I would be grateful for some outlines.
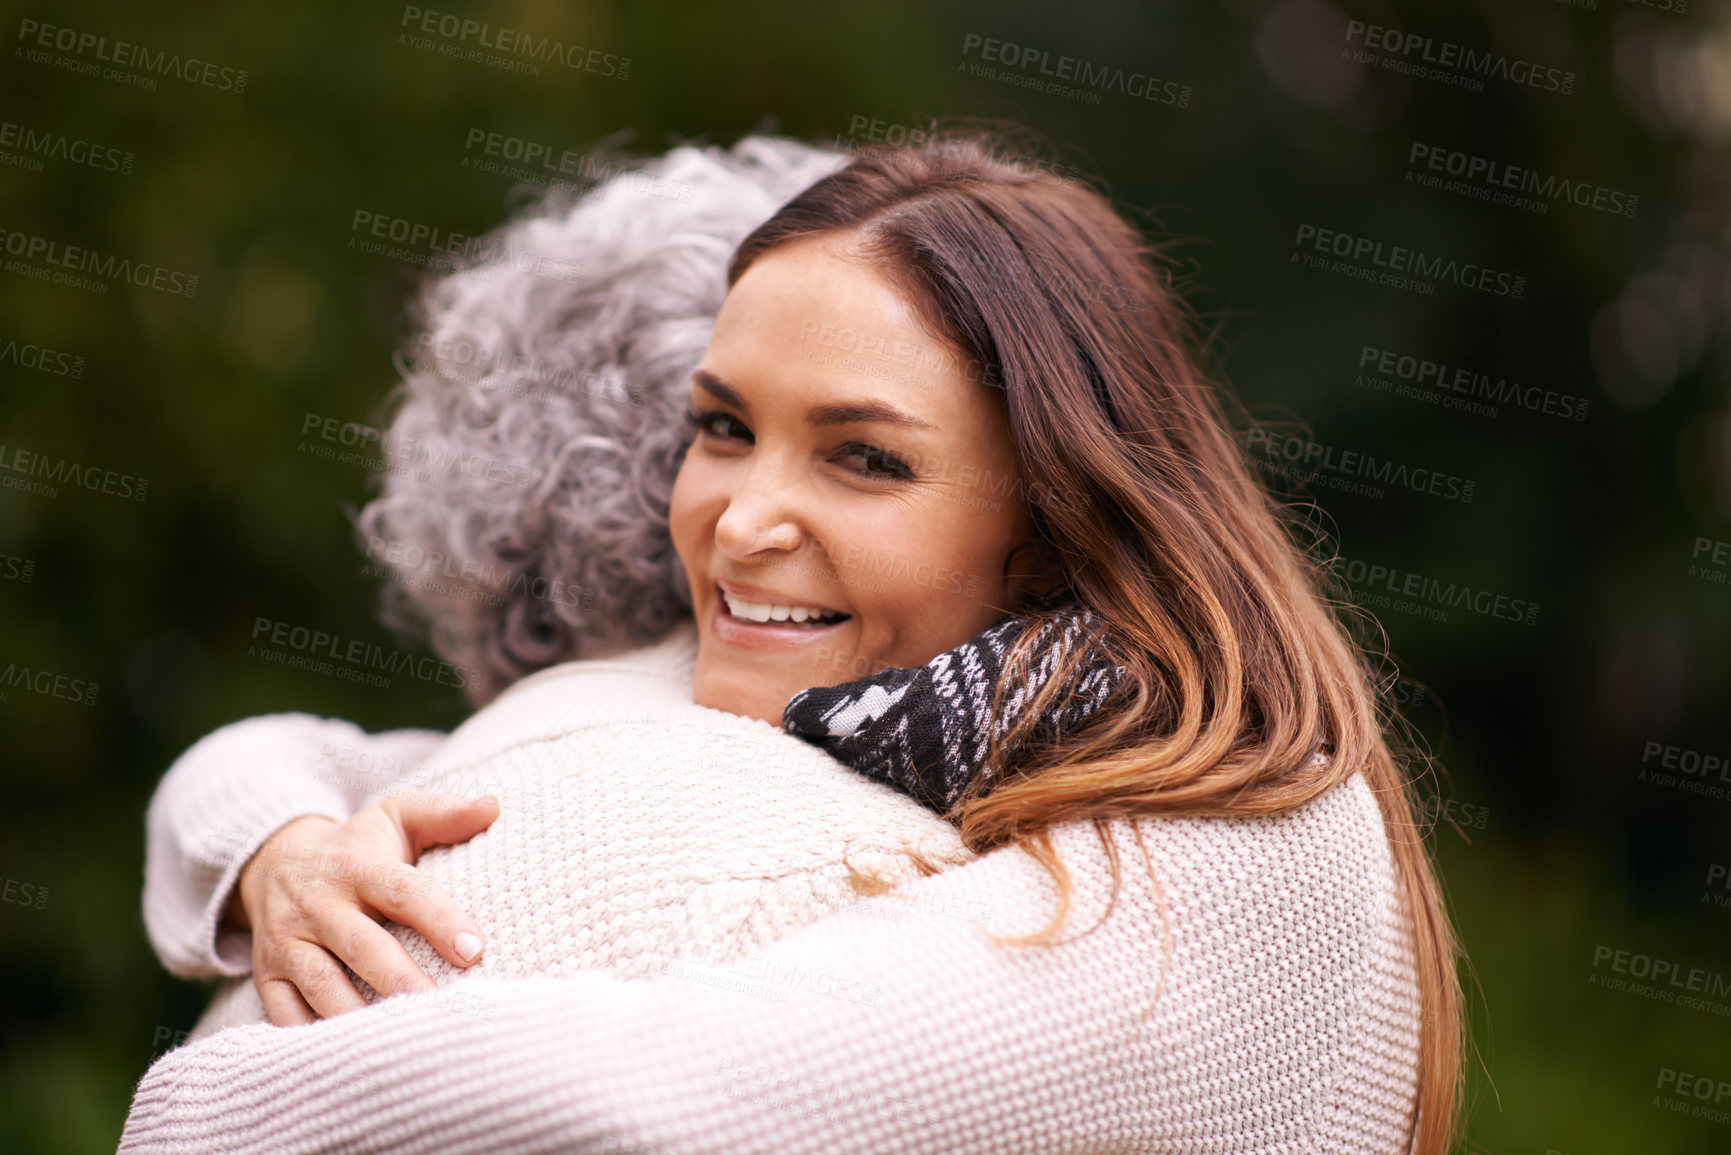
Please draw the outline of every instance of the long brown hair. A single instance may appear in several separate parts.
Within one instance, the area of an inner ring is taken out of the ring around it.
[[[1061,741],[1036,742],[1030,729],[1084,651],[1077,647],[993,755],[993,790],[971,789],[951,815],[967,844],[979,851],[1019,842],[1051,872],[1061,899],[1051,924],[1025,941],[1050,941],[1069,909],[1070,882],[1048,836],[1056,824],[1091,819],[1111,860],[1115,895],[1121,876],[1107,825],[1117,817],[1271,815],[1299,807],[1358,772],[1377,795],[1412,923],[1422,1015],[1412,1151],[1440,1155],[1454,1142],[1460,1101],[1461,999],[1455,965],[1457,946],[1428,852],[1407,764],[1414,751],[1389,737],[1400,721],[1366,646],[1356,641],[1338,583],[1303,538],[1299,515],[1268,493],[1234,442],[1225,412],[1232,395],[1202,374],[1190,313],[1164,276],[1158,251],[1093,186],[1012,161],[1001,142],[977,131],[950,130],[917,147],[870,149],[793,199],[741,243],[729,267],[729,286],[763,253],[801,239],[831,233],[855,233],[929,326],[955,344],[987,385],[1001,390],[1025,475],[1042,479],[1027,495],[1029,514],[1057,580],[1016,609],[1031,616],[998,690],[1022,678],[1034,626],[1066,600],[1090,609],[1103,624],[1094,636],[1128,672],[1113,703]]]

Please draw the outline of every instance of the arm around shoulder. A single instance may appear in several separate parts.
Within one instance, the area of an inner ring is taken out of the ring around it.
[[[1075,886],[1070,916],[1056,945],[1006,945],[992,938],[1032,934],[1055,910],[1055,889],[1043,868],[1020,849],[1007,848],[826,917],[748,959],[722,966],[675,948],[655,979],[628,983],[592,971],[564,979],[460,980],[427,995],[402,996],[303,1028],[251,1027],[169,1053],[143,1078],[122,1151],[321,1149],[384,1151],[930,1152],[948,1155],[1099,1149],[1143,1132],[1126,1084],[1145,1055],[1145,1018],[1161,969],[1160,926],[1132,849],[1118,900],[1102,922],[1111,876],[1091,825],[1056,830],[1054,839]]]
[[[438,747],[446,735],[434,731],[402,730],[368,734],[350,722],[288,712],[251,718],[221,727],[194,744],[173,763],[158,786],[147,811],[144,916],[151,943],[167,970],[184,977],[239,976],[251,970],[248,935],[221,928],[221,917],[242,867],[270,836],[293,818],[319,814],[342,822],[370,798],[398,784]]]

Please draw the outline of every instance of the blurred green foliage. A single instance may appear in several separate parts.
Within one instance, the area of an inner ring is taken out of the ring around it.
[[[405,9],[332,4],[137,5],[82,1],[8,7],[3,121],[131,153],[128,173],[57,159],[0,165],[0,228],[196,274],[192,298],[115,282],[101,295],[0,271],[0,337],[84,358],[77,378],[0,362],[0,444],[149,480],[143,502],[63,485],[57,498],[0,489],[0,661],[99,684],[93,706],[13,688],[0,701],[0,876],[47,892],[42,907],[0,903],[0,991],[4,991],[0,1143],[8,1151],[101,1151],[115,1143],[136,1078],[203,1006],[204,989],[166,976],[151,954],[139,915],[144,806],[169,761],[200,736],[237,717],[293,709],[349,718],[369,728],[455,725],[466,712],[455,690],[402,679],[387,692],[249,659],[247,634],[260,616],[386,643],[343,511],[368,497],[367,472],[296,452],[305,414],[367,422],[390,386],[412,272],[347,246],[358,209],[482,234],[534,193],[463,164],[474,128],[575,149],[627,128],[639,152],[770,128],[807,139],[844,140],[862,123],[914,126],[930,115],[1007,117],[1039,129],[1181,260],[1221,374],[1261,418],[1303,421],[1315,439],[1473,480],[1470,504],[1393,488],[1380,498],[1314,487],[1343,556],[1539,603],[1533,626],[1456,609],[1444,623],[1397,611],[1379,613],[1400,670],[1425,689],[1412,717],[1450,771],[1442,793],[1484,828],[1436,835],[1471,966],[1477,1021],[1470,1151],[1535,1154],[1731,1150],[1731,1129],[1653,1105],[1660,1067],[1731,1079],[1726,1020],[1588,985],[1603,943],[1725,973],[1731,912],[1701,894],[1708,866],[1729,861],[1730,804],[1638,780],[1647,741],[1731,754],[1731,588],[1687,575],[1695,539],[1731,540],[1725,292],[1697,296],[1704,336],[1665,380],[1610,391],[1591,351],[1602,308],[1645,271],[1684,268],[1692,285],[1721,274],[1727,233],[1724,135],[1665,128],[1642,98],[1641,44],[1723,45],[1707,11],[1675,16],[1618,0],[1587,9],[1536,0],[1351,5],[1344,15],[1315,0],[974,5],[499,2],[459,13],[631,58],[627,79],[551,67],[526,77],[403,42]],[[1566,67],[1579,77],[1568,97],[1493,80],[1483,93],[1341,62],[1346,15]],[[1444,284],[1429,297],[1294,264],[1304,223],[1524,273],[1519,301]],[[1511,377],[1592,402],[1581,423],[1507,406],[1494,418],[1453,412],[1356,383],[1367,345]],[[1541,215],[1418,186],[1404,178],[1419,141],[1638,194],[1633,219],[1560,202]],[[1186,109],[1108,91],[1097,104],[978,77],[965,68],[968,35],[994,38],[1191,85]],[[30,59],[19,50],[32,19],[246,70],[244,94],[166,76],[149,91]],[[6,557],[32,563],[28,582],[6,573]]]

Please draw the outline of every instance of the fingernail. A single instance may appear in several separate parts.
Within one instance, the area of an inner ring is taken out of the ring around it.
[[[462,931],[455,936],[454,945],[455,951],[464,962],[472,961],[479,953],[483,943],[479,936],[469,931]]]

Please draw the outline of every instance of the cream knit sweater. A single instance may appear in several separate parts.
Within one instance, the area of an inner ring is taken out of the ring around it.
[[[393,929],[441,987],[304,1027],[240,1026],[167,1053],[141,1081],[122,1151],[962,1152],[1399,1152],[1414,1094],[1419,1002],[1402,904],[1375,798],[1357,776],[1299,810],[1269,819],[1124,819],[1108,824],[1122,864],[1123,889],[1108,911],[1109,861],[1090,823],[1058,827],[1054,843],[1074,885],[1072,912],[1059,946],[1003,946],[987,937],[1035,932],[1055,908],[1046,871],[1015,847],[970,860],[944,822],[774,727],[690,703],[694,634],[683,629],[658,646],[612,662],[569,663],[526,679],[443,742],[433,733],[365,736],[345,724],[291,716],[256,719],[215,733],[176,762],[151,805],[145,912],[153,944],[177,974],[244,974],[247,936],[215,940],[216,918],[240,864],[283,821],[309,811],[340,818],[397,781],[502,797],[501,819],[470,843],[427,853],[420,863],[488,933],[487,961],[465,974],[447,966],[411,931]],[[854,900],[841,857],[907,883],[891,895]],[[954,867],[917,879],[900,849],[910,845]]]
[[[474,797],[490,791],[500,797],[501,816],[482,834],[460,845],[431,848],[418,868],[476,920],[489,946],[481,962],[464,971],[444,961],[417,931],[389,922],[387,928],[440,987],[457,977],[555,975],[595,968],[629,979],[727,964],[858,898],[849,870],[887,887],[920,876],[909,850],[939,868],[973,859],[950,824],[893,787],[861,777],[816,747],[768,724],[693,704],[691,686],[697,646],[695,626],[687,623],[659,644],[615,659],[570,662],[523,679],[452,733],[418,749],[413,738],[379,754],[355,728],[304,716],[260,720],[196,747],[170,769],[151,808],[146,898],[147,925],[163,959],[180,974],[241,974],[222,989],[189,1038],[268,1017],[250,979],[250,935],[225,929],[220,945],[211,938],[230,887],[203,885],[211,877],[230,878],[280,822],[278,813],[253,818],[259,800],[281,791],[280,812],[321,813],[340,819],[391,788],[417,786]],[[314,758],[301,747],[299,772],[280,773],[268,758],[274,746],[293,757],[296,738],[320,743]],[[314,864],[266,861],[264,868],[297,871]]]

